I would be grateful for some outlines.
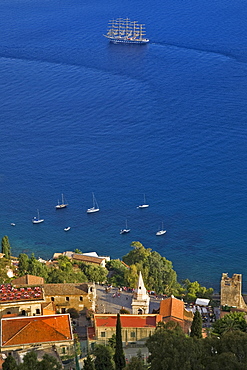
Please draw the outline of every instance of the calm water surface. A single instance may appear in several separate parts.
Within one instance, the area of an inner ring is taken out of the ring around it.
[[[241,0],[227,1],[177,0],[162,2],[105,0],[81,1],[6,0],[0,4],[0,96],[1,100],[0,119],[0,197],[1,203],[0,220],[1,234],[9,236],[14,255],[22,252],[48,258],[57,252],[78,248],[85,252],[94,251],[117,259],[129,251],[131,242],[137,240],[145,246],[156,250],[172,262],[179,278],[189,278],[217,288],[222,272],[243,273],[243,280],[247,280],[245,262],[247,255],[247,201],[246,197],[247,165],[246,125],[247,119],[247,35],[246,26],[247,8]],[[151,41],[149,45],[112,45],[101,35],[106,31],[108,19],[125,16],[146,24],[147,34]],[[100,213],[88,215],[85,210],[92,206],[92,192],[94,192],[100,207]],[[62,192],[70,206],[57,212],[54,208]],[[31,220],[38,210],[45,223],[33,226]],[[142,203],[144,192],[151,207],[140,210],[135,207]],[[167,232],[162,238],[155,235],[163,221]],[[119,235],[127,220],[132,232],[126,235]],[[62,230],[71,225],[71,229],[67,234]],[[9,225],[15,221],[15,228]]]

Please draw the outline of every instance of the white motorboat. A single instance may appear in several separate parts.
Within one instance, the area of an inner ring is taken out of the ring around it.
[[[64,228],[64,232],[65,230],[66,232],[70,230],[71,228],[72,227],[68,227]]]
[[[144,200],[143,204],[139,205],[140,206],[136,207],[141,209],[144,208],[148,208],[149,206],[150,205],[146,203],[146,198],[144,193]]]
[[[62,202],[60,203],[58,199],[58,203],[55,207],[56,209],[60,209],[65,208],[69,205],[65,203],[64,199],[64,195],[62,193]]]
[[[37,211],[37,217],[33,217],[32,222],[34,224],[36,224],[44,222],[44,219],[40,219],[39,212],[38,208]]]
[[[87,208],[87,213],[94,213],[99,211],[100,210],[98,204],[94,195],[94,193],[92,193],[93,199],[93,207],[88,209]]]
[[[15,226],[16,224],[15,223],[11,223],[11,226]]]
[[[156,233],[157,236],[164,235],[166,232],[166,230],[164,230],[163,221],[162,223],[162,228],[158,231]]]
[[[130,232],[130,228],[129,230],[127,224],[127,219],[126,222],[125,229],[120,230],[120,234],[125,234]]]

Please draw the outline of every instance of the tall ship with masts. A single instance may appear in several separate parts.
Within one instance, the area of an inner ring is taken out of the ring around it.
[[[109,21],[107,33],[105,37],[109,39],[109,41],[115,44],[119,43],[138,44],[146,44],[150,41],[146,37],[145,26],[144,24],[140,24],[136,21],[132,21],[128,18],[124,19],[122,18],[118,18]]]

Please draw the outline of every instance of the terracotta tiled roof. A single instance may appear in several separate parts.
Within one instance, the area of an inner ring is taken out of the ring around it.
[[[182,320],[184,319],[184,302],[178,299],[173,297],[170,297],[165,299],[160,302],[160,315],[164,318],[169,317],[173,317],[177,319]]]
[[[44,278],[36,276],[30,275],[25,275],[23,276],[12,280],[12,285],[40,285],[44,284]]]
[[[61,295],[59,296],[67,295],[65,296],[74,295],[84,295],[88,293],[88,284],[82,284],[64,283],[66,284],[61,283],[59,284],[44,284],[43,287],[45,295],[52,296]]]
[[[136,327],[134,328],[143,327],[155,327],[159,320],[159,315],[120,315],[121,323],[122,328],[127,328]],[[115,327],[116,325],[117,315],[110,315],[106,314],[100,315],[101,314],[99,314],[94,315],[95,322],[95,326],[98,327]]]
[[[72,334],[69,314],[60,315],[42,316],[3,319],[1,320],[2,330],[1,346],[5,347],[18,345],[33,344],[38,343],[57,342],[62,341],[73,340],[73,336]]]
[[[82,262],[95,264],[99,265],[103,262],[104,258],[102,258],[90,256],[79,254],[75,254],[75,252],[72,256],[72,258],[76,261],[80,261]]]

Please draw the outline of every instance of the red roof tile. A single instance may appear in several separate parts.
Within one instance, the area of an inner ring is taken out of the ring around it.
[[[184,319],[184,302],[178,299],[173,297],[170,297],[165,299],[160,302],[160,315],[164,318],[169,317],[173,317],[182,320]]]
[[[1,337],[2,346],[23,345],[33,343],[55,342],[71,340],[73,339],[71,328],[69,313],[63,315],[59,315],[27,317],[6,319],[1,319],[2,327],[2,339]]]
[[[121,324],[122,328],[127,328],[136,327],[134,328],[143,327],[156,327],[157,322],[159,321],[158,318],[159,315],[121,315],[120,318],[121,320]],[[104,314],[106,315],[94,315],[96,328],[97,327],[115,327],[116,323],[117,315],[110,315]]]

